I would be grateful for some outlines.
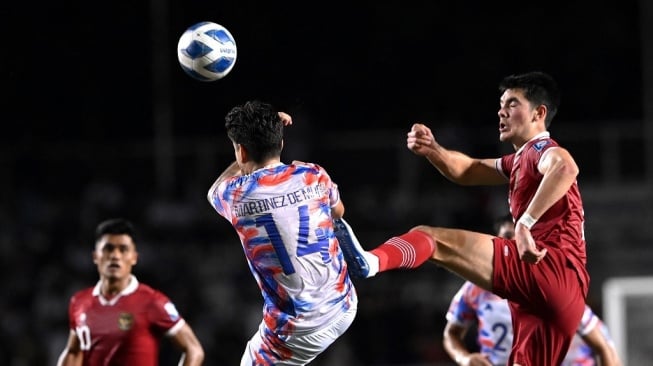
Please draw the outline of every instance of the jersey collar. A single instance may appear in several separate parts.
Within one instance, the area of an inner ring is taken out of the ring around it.
[[[525,147],[531,143],[533,141],[544,138],[548,138],[550,137],[550,133],[547,131],[543,131],[535,136],[525,143],[517,150],[516,155],[520,155]]]
[[[131,274],[129,285],[124,289],[117,295],[110,300],[105,299],[101,294],[101,290],[102,280],[98,281],[92,292],[93,296],[97,296],[99,300],[102,305],[113,305],[117,302],[120,297],[124,296],[129,295],[135,292],[139,285],[139,282],[135,276]]]

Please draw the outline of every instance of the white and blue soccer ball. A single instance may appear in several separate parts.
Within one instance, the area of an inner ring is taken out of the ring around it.
[[[237,56],[237,50],[236,43],[231,33],[223,26],[213,22],[204,21],[196,24],[188,28],[181,36],[178,43],[177,52],[179,62],[182,68],[187,74],[196,79],[202,81],[214,81],[223,78],[231,71],[235,64]]]

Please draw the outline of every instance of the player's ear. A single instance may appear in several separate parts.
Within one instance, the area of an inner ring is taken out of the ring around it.
[[[140,254],[136,251],[135,250],[132,261],[132,265],[136,265],[138,261],[138,254]]]
[[[245,146],[241,144],[237,144],[238,154],[242,163],[245,163],[249,161],[248,152]]]
[[[536,120],[540,120],[544,121],[545,118],[548,111],[548,109],[545,104],[540,104],[539,106],[535,108],[533,119]]]

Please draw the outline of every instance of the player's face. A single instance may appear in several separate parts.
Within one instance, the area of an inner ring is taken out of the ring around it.
[[[511,222],[506,222],[501,225],[497,234],[498,237],[500,237],[508,239],[513,239],[515,234],[514,229],[514,224]]]
[[[510,142],[514,145],[520,147],[532,137],[536,112],[532,107],[530,102],[524,97],[522,89],[507,89],[500,98],[500,109],[498,110],[499,122],[499,139],[503,142]]]
[[[129,277],[132,271],[132,267],[137,263],[138,254],[131,236],[123,234],[116,235],[114,234],[105,234],[96,244],[96,249],[94,252],[94,263],[97,265],[100,276],[111,279],[123,279]]]

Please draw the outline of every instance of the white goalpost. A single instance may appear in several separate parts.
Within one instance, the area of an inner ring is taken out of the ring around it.
[[[623,362],[624,366],[641,366],[650,365],[653,358],[653,276],[643,276],[641,277],[616,277],[607,279],[603,285],[603,317],[616,345],[619,355]]]

